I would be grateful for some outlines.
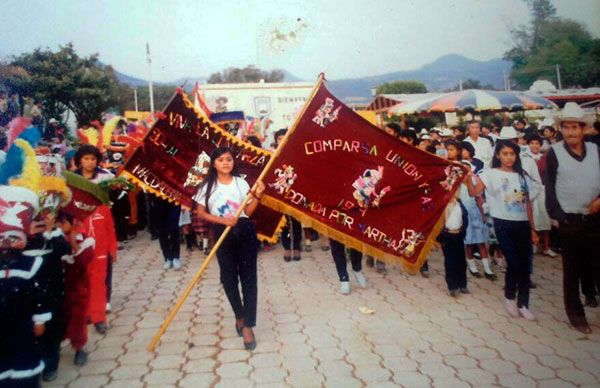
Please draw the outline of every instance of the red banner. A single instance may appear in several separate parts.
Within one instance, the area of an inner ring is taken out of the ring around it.
[[[208,170],[211,152],[217,147],[224,146],[232,148],[241,173],[248,182],[252,186],[271,157],[269,152],[244,142],[223,130],[194,108],[193,104],[182,91],[179,89],[144,139],[142,146],[138,147],[126,163],[123,175],[145,189],[158,196],[180,204],[184,207],[191,208],[193,202],[192,198]],[[259,238],[272,242],[276,241],[276,232],[286,223],[281,214],[259,204],[253,217],[256,221],[256,227]]]
[[[295,217],[303,223],[351,247],[389,262],[402,262],[411,272],[419,268],[442,225],[442,216],[445,208],[462,181],[463,171],[461,166],[415,148],[387,134],[368,122],[342,103],[321,83],[279,150],[264,179],[267,188],[263,202],[272,208]]]

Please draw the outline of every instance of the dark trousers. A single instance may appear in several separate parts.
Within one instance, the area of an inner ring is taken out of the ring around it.
[[[110,303],[111,299],[112,291],[112,284],[113,266],[112,259],[109,257],[107,260],[107,270],[105,284],[106,284],[107,298],[107,303]]]
[[[39,344],[42,351],[42,356],[45,365],[44,372],[51,372],[58,369],[60,358],[60,346],[64,333],[64,316],[62,310],[62,306],[58,306],[52,310],[52,319],[45,323],[45,330],[43,335],[39,339]]]
[[[254,327],[256,323],[257,299],[257,257],[259,244],[253,222],[247,218],[240,218],[236,226],[232,228],[227,236],[217,251],[217,256],[220,269],[220,279],[227,297],[233,309],[236,319],[244,319],[245,327]],[[225,228],[223,225],[213,225],[215,238],[219,238]],[[239,287],[240,282],[243,298],[240,294]]]
[[[180,257],[180,242],[179,227],[170,229],[164,228],[159,229],[159,241],[161,250],[165,261],[169,260],[170,261]]]
[[[444,232],[443,239],[441,239],[441,246],[444,257],[445,279],[449,290],[456,290],[462,288],[467,288],[467,279],[466,272],[467,266],[464,242],[462,234],[454,234]]]
[[[345,252],[345,245],[337,241],[330,238],[330,245],[331,251],[335,265],[340,281],[349,281],[349,277],[347,269],[347,262]],[[352,269],[357,272],[362,270],[362,253],[354,249],[350,249],[350,258]]]
[[[600,277],[600,214],[589,218],[585,218],[575,215],[567,215],[568,223],[561,223],[559,231],[562,247],[563,279],[564,304],[567,315],[570,321],[573,325],[577,325],[586,322],[585,313],[580,299],[579,286],[579,279],[582,273],[587,272],[597,281]]]
[[[512,300],[517,299],[517,304],[519,308],[529,306],[530,278],[531,229],[528,221],[512,221],[493,218],[494,226],[499,243],[507,263],[507,268],[505,276],[505,297]]]
[[[37,388],[41,387],[40,378],[40,374],[35,376],[21,379],[10,379],[0,380],[0,388]]]
[[[285,250],[300,250],[303,233],[302,226],[299,221],[294,218],[290,216],[286,216],[287,222],[286,226],[283,229],[281,235],[281,241],[283,246]]]

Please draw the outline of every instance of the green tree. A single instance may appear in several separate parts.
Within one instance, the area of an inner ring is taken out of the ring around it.
[[[71,42],[54,52],[49,49],[39,48],[30,53],[26,53],[14,58],[11,65],[24,69],[28,76],[20,77],[18,86],[23,94],[28,94],[42,101],[45,115],[51,117],[56,117],[68,109],[72,111],[80,125],[95,119],[100,119],[102,112],[119,104],[116,98],[116,90],[119,83],[112,68],[101,64],[96,54],[83,58],[77,55]]]
[[[496,90],[496,88],[492,85],[488,83],[489,84],[482,85],[480,81],[479,80],[471,79],[470,78],[462,82],[462,89],[465,90],[469,89],[488,90]],[[448,90],[446,90],[447,92],[458,91],[460,90],[460,83],[457,83],[455,86]]]
[[[593,38],[585,26],[575,21],[559,18],[556,14],[556,9],[549,0],[526,0],[531,12],[532,20],[531,25],[515,27],[511,32],[515,45],[504,54],[504,58],[513,62],[511,78],[520,88],[528,88],[535,80],[544,79],[557,83],[556,65],[559,65],[562,84],[567,87],[589,87],[600,83],[600,40]]]
[[[281,82],[284,78],[284,73],[280,70],[264,71],[252,65],[250,65],[244,68],[238,68],[232,67],[216,73],[211,74],[207,81],[209,84],[232,83],[243,83],[258,82],[262,80],[265,82]]]
[[[414,80],[409,80],[407,81],[400,81],[386,82],[380,85],[376,89],[376,94],[406,94],[427,93],[427,88],[422,82]]]

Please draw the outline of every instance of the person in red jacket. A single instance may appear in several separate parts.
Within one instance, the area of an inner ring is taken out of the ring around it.
[[[97,331],[103,335],[108,328],[106,316],[106,305],[107,301],[106,280],[108,261],[115,262],[117,257],[117,241],[114,226],[113,218],[109,207],[105,205],[101,205],[88,217],[84,220],[83,233],[95,239],[94,257],[90,262],[87,269],[89,284],[89,293],[88,314]]]

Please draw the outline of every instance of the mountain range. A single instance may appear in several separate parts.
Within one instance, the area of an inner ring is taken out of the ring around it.
[[[486,61],[478,61],[456,54],[445,55],[430,63],[413,70],[397,71],[379,75],[356,78],[333,80],[328,80],[328,86],[335,95],[347,103],[363,103],[372,100],[372,89],[385,82],[400,80],[417,80],[423,82],[429,91],[443,91],[451,88],[458,84],[460,80],[474,79],[480,81],[482,85],[489,84],[500,90],[504,85],[504,72],[510,72],[511,63],[498,58]],[[197,82],[204,83],[208,77],[202,76],[198,77],[185,77],[170,82],[157,84],[171,86],[180,86],[187,82],[186,89],[190,88]],[[119,80],[132,86],[146,86],[148,81],[121,73],[115,70]],[[301,79],[284,70],[284,81],[288,82],[301,81]]]

